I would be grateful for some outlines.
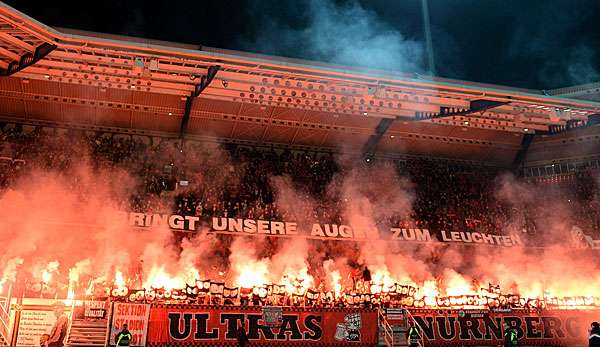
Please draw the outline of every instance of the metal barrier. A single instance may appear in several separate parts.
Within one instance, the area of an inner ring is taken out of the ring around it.
[[[0,302],[2,302],[2,304],[0,304],[0,334],[5,341],[8,341],[9,328],[8,323],[9,325],[9,316],[10,318],[9,309],[9,305],[8,299],[4,297],[0,297]]]
[[[406,316],[407,321],[411,322],[411,326],[412,325],[417,328],[417,329],[419,333],[420,339],[417,343],[417,346],[422,347],[424,346],[423,339],[423,330],[420,326],[416,321],[408,309],[404,309]]]
[[[66,339],[66,345],[70,346],[103,347],[107,346],[109,330],[109,321],[107,312],[100,316],[93,311],[100,308],[93,306],[88,306],[89,303],[100,303],[104,301],[86,300],[77,300],[77,305],[73,307],[73,312],[68,335]],[[107,310],[105,301],[103,307]],[[78,310],[75,310],[76,306]]]
[[[9,285],[6,296],[0,296],[0,334],[5,341],[10,341],[9,334],[10,310],[12,287],[12,285]]]
[[[107,300],[107,307],[106,316],[105,316],[107,321],[106,324],[106,330],[105,337],[104,342],[105,340],[105,346],[110,346],[110,341],[111,333],[113,326],[112,327],[113,309],[113,304],[110,298],[108,299]]]
[[[76,301],[75,299],[71,299],[71,304],[69,321],[67,329],[67,332],[65,340],[68,342],[71,334],[71,330],[74,318],[75,312]]]
[[[383,309],[379,308],[378,311],[378,316],[379,328],[383,333],[383,340],[385,343],[387,347],[394,347],[394,338],[393,331],[389,323],[388,322],[383,310]]]

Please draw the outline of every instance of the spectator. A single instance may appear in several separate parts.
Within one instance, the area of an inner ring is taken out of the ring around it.
[[[598,322],[594,322],[591,324],[591,328],[589,336],[589,347],[600,347],[600,325]]]
[[[129,346],[132,338],[132,335],[128,329],[128,327],[127,323],[123,323],[122,330],[115,336],[115,340],[116,346]]]
[[[504,329],[505,327],[504,336],[504,346],[507,347],[518,347],[519,345],[518,338],[518,334],[515,328],[512,327],[507,324],[505,324]]]
[[[244,347],[248,346],[249,340],[245,329],[243,324],[241,324],[238,326],[237,333],[237,340],[240,347]]]

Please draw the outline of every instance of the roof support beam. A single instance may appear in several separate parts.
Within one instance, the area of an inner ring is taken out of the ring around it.
[[[589,127],[594,126],[600,123],[600,114],[595,114],[588,116],[588,120],[574,119],[568,120],[565,125],[549,125],[548,131],[545,135],[555,135],[559,134]]]
[[[199,84],[195,86],[195,90],[186,98],[186,102],[184,112],[181,123],[180,130],[180,138],[183,140],[186,134],[194,99],[200,95],[210,84],[213,80],[220,68],[219,64],[209,67],[206,75],[202,76]]]
[[[526,155],[531,144],[536,134],[525,134],[522,139],[520,147],[513,161],[512,166],[512,170],[515,175],[517,175],[521,167],[525,160]]]
[[[55,49],[58,47],[52,44],[44,43],[37,47],[36,46],[34,53],[27,53],[20,57],[19,61],[14,61],[10,63],[6,69],[0,70],[0,76],[9,76],[30,66],[42,59]]]
[[[462,116],[467,115],[478,112],[481,112],[507,104],[509,102],[503,102],[492,100],[480,99],[470,101],[470,106],[468,109],[458,108],[444,107],[440,107],[440,112],[436,113],[421,112],[417,112],[414,119],[418,121],[422,120],[426,120],[456,116]]]
[[[0,47],[0,55],[1,55],[8,58],[12,60],[17,60],[21,57],[19,55],[9,50],[2,47]]]
[[[371,135],[367,141],[363,149],[363,155],[368,161],[374,155],[376,147],[379,142],[383,136],[387,131],[393,123],[393,119],[383,118],[377,126],[375,130],[375,134]]]
[[[8,43],[12,44],[30,52],[34,52],[34,46],[30,45],[30,44],[19,39],[11,35],[4,32],[0,32],[0,39]]]

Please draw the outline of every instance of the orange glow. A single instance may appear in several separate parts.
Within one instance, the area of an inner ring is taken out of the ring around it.
[[[419,286],[415,283],[398,283],[387,269],[373,270],[370,288],[360,288],[354,293],[362,294],[366,293],[377,294],[395,291],[409,297],[412,296],[416,307],[439,308],[487,308],[489,303],[498,302],[494,305],[515,305],[537,307],[548,307],[560,309],[580,309],[600,307],[600,298],[585,293],[588,289],[585,285],[580,288],[575,288],[566,284],[562,287],[544,291],[542,285],[536,282],[528,283],[521,293],[499,294],[495,286],[488,288],[480,288],[466,277],[454,271],[446,270],[438,280],[424,280]],[[275,278],[269,270],[269,263],[265,260],[247,261],[238,267],[239,275],[235,279],[235,286],[251,289],[264,288],[265,285],[276,284],[282,285],[288,295],[294,294],[302,296],[309,290],[316,290],[314,279],[305,267],[293,270],[288,269],[281,278]],[[194,266],[189,266],[179,273],[169,273],[165,266],[153,265],[142,287],[147,290],[162,288],[169,291],[185,289],[186,285],[193,287],[199,279],[199,271]],[[332,269],[332,262],[328,266],[328,281],[325,290],[333,292],[335,298],[342,298],[353,290],[342,285],[342,273],[337,269]],[[60,284],[59,262],[51,262],[42,270],[41,277],[43,283],[51,286],[55,283]],[[128,288],[130,281],[122,271],[117,268],[112,284],[114,288],[119,288],[122,297],[131,290],[140,288]],[[80,279],[80,268],[74,267],[68,271],[69,282],[66,299],[73,300],[76,296],[75,288]],[[92,295],[94,284],[103,283],[102,278],[97,278],[86,290],[86,295]],[[415,288],[416,294],[401,288]],[[1,277],[0,290],[6,280]],[[149,300],[163,300],[158,296]]]
[[[51,279],[52,276],[51,273],[46,270],[44,270],[42,274],[42,282],[46,284],[48,284]]]
[[[445,291],[448,296],[474,295],[478,293],[473,290],[471,283],[462,276],[455,272],[450,270],[446,272],[446,286]]]
[[[339,271],[335,270],[330,272],[330,277],[331,281],[335,297],[335,298],[339,298],[341,295],[342,291],[341,276]]]
[[[382,292],[384,288],[387,288],[393,285],[395,282],[391,275],[387,269],[380,269],[375,271],[372,275],[372,283],[377,285],[372,285],[370,291],[373,294],[377,294]]]
[[[237,279],[237,284],[243,288],[251,288],[262,285],[269,282],[268,279],[268,272],[267,263],[258,261],[258,262],[242,265],[239,270],[239,276]]]
[[[75,294],[74,289],[70,286],[68,290],[67,297],[68,300],[73,300],[75,298]]]
[[[117,270],[115,275],[114,284],[116,287],[120,287],[125,286],[125,280],[122,272],[118,270]]]
[[[44,284],[48,284],[51,281],[53,274],[57,272],[59,267],[59,262],[57,261],[52,261],[47,264],[46,268],[42,271],[41,278],[41,279]]]
[[[169,290],[177,288],[183,288],[186,282],[184,278],[180,278],[174,277],[169,274],[164,270],[164,266],[157,266],[153,266],[145,283],[143,288],[163,288]]]

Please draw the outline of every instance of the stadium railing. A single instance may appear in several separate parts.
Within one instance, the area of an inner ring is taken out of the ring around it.
[[[12,286],[8,286],[8,294],[5,296],[0,296],[0,334],[4,341],[10,341],[8,334],[9,334],[10,310],[11,298],[11,294]]]
[[[394,341],[394,336],[392,328],[389,323],[388,323],[383,309],[379,308],[378,311],[378,319],[380,332],[382,332],[382,337],[384,342],[387,347],[391,347],[395,346]]]
[[[413,326],[417,328],[419,332],[419,336],[421,337],[421,340],[417,342],[417,344],[419,347],[423,347],[424,346],[423,341],[423,330],[416,320],[414,318],[410,312],[409,310],[405,310],[407,320],[411,322]]]

